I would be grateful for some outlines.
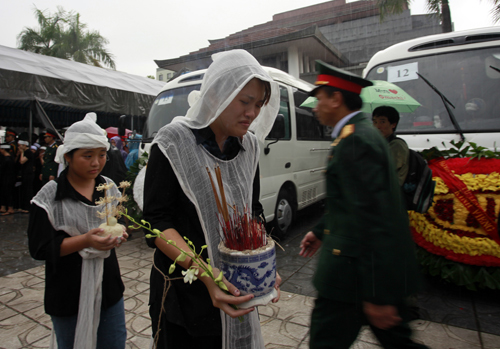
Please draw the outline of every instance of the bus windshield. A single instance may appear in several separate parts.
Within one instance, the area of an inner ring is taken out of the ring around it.
[[[416,74],[417,72],[438,89],[456,108],[450,107],[462,131],[467,132],[500,132],[500,46],[480,49],[449,52],[435,55],[416,57],[378,65],[369,71],[366,78],[370,80],[384,80],[394,83],[403,89],[421,104],[413,113],[402,113],[397,129],[398,134],[433,133],[448,133],[457,132],[440,96],[424,81]]]
[[[188,97],[189,93],[194,90],[199,90],[201,86],[199,83],[195,85],[192,85],[164,91],[159,94],[154,101],[144,128],[144,141],[151,141],[159,130],[161,128],[172,121],[173,118],[177,116],[184,116],[189,108]]]

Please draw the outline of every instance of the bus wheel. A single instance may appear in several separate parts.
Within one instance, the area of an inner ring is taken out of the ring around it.
[[[289,230],[293,221],[295,212],[293,204],[293,196],[289,192],[289,191],[284,188],[280,190],[277,201],[275,211],[275,216],[273,222],[273,229],[271,233],[280,239],[284,238]]]

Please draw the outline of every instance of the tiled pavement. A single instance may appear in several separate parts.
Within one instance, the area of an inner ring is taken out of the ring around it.
[[[26,256],[26,243],[25,232],[27,219],[19,215],[0,218],[0,234],[4,248],[0,253],[0,268],[4,276],[0,277],[0,348],[12,349],[19,348],[47,348],[50,338],[51,320],[43,311],[44,266],[37,262],[29,261]],[[310,313],[312,308],[314,291],[309,282],[315,261],[296,258],[297,239],[285,240],[283,246],[288,252],[278,251],[278,266],[283,279],[282,294],[280,302],[259,308],[263,334],[267,348],[308,348],[308,329]],[[149,348],[151,331],[148,312],[149,276],[151,265],[152,250],[147,247],[142,237],[138,236],[118,249],[119,262],[125,287],[125,303],[128,334],[127,348]],[[416,340],[426,344],[432,349],[445,349],[500,348],[500,337],[492,334],[500,331],[497,321],[493,314],[489,333],[452,326],[446,320],[442,323],[420,320],[412,321]],[[358,340],[352,347],[365,349],[380,348],[376,340],[367,328],[360,333]],[[10,244],[17,254],[6,251]],[[14,237],[11,236],[13,231],[17,231]]]

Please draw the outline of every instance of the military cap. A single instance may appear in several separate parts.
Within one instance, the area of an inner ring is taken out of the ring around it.
[[[345,91],[354,93],[359,95],[363,87],[371,86],[374,84],[370,81],[362,78],[349,72],[343,70],[316,59],[316,70],[318,73],[317,80],[314,84],[318,86],[311,91],[310,95],[313,96],[317,93],[318,89],[324,86],[330,86]]]
[[[17,134],[13,129],[7,128],[5,133],[6,135],[10,135],[16,137],[17,135]]]
[[[45,131],[44,137],[47,136],[51,137],[55,139],[58,139],[57,133],[54,130],[50,129],[46,129],[46,133]]]

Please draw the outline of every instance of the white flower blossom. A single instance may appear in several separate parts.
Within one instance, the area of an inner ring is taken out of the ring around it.
[[[119,188],[127,188],[131,186],[131,183],[127,181],[123,181],[121,182],[120,183]]]
[[[197,280],[196,274],[197,276],[199,272],[199,269],[195,268],[191,268],[186,271],[182,271],[182,275],[184,275],[184,281],[185,283],[189,282],[191,285],[193,281]]]

